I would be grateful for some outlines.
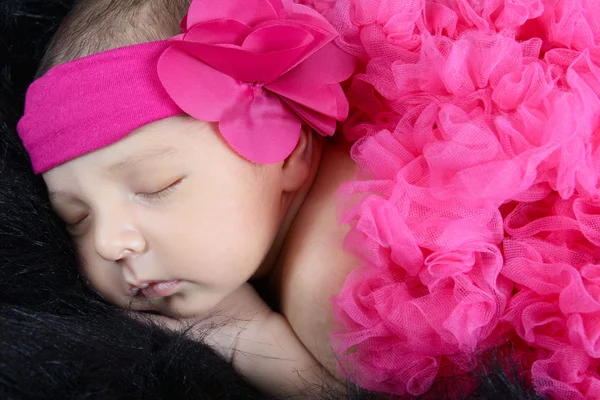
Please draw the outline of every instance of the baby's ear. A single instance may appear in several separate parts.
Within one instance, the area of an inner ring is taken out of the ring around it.
[[[293,152],[287,157],[282,166],[282,188],[284,192],[292,192],[301,188],[309,177],[314,163],[319,163],[318,153],[316,155],[318,143],[313,131],[310,127],[303,125],[300,133],[300,137],[297,145]]]

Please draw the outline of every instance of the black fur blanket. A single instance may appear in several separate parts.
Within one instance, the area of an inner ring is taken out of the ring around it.
[[[40,180],[31,173],[28,159],[13,131],[21,111],[24,90],[31,79],[49,37],[70,5],[69,1],[5,1],[0,2],[0,399],[209,399],[250,399],[263,398],[234,373],[232,368],[204,345],[132,321],[98,299],[82,285],[77,273],[73,251],[66,234],[51,212]]]

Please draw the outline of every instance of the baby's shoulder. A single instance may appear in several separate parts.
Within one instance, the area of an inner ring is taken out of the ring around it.
[[[335,363],[330,349],[329,336],[333,319],[330,299],[338,293],[350,271],[356,267],[357,261],[343,249],[343,242],[348,228],[340,225],[337,218],[337,206],[335,200],[337,190],[342,183],[352,178],[354,174],[354,165],[346,148],[325,147],[319,175],[297,216],[291,228],[279,258],[274,276],[274,285],[279,298],[280,309],[300,338],[315,357],[331,371],[335,371]]]

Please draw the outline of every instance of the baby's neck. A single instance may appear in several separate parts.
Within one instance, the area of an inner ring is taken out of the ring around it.
[[[354,173],[354,163],[350,157],[350,145],[346,143],[335,143],[325,140],[319,136],[315,135],[312,167],[308,179],[302,188],[296,192],[290,203],[272,247],[255,275],[253,279],[261,278],[274,271],[282,250],[285,245],[296,218],[305,205],[305,201],[310,193],[313,198],[310,207],[315,207],[314,197],[321,198],[328,203],[341,183],[350,178]],[[321,204],[321,206],[331,206],[331,204]]]

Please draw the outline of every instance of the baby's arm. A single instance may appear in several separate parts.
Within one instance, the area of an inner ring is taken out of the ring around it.
[[[203,322],[214,324],[214,329],[210,330],[204,340],[232,362],[237,371],[263,392],[280,397],[305,398],[315,398],[315,392],[324,386],[339,385],[314,358],[297,337],[286,319],[282,315],[272,311],[249,284],[245,284],[221,303],[215,312],[215,316]]]

